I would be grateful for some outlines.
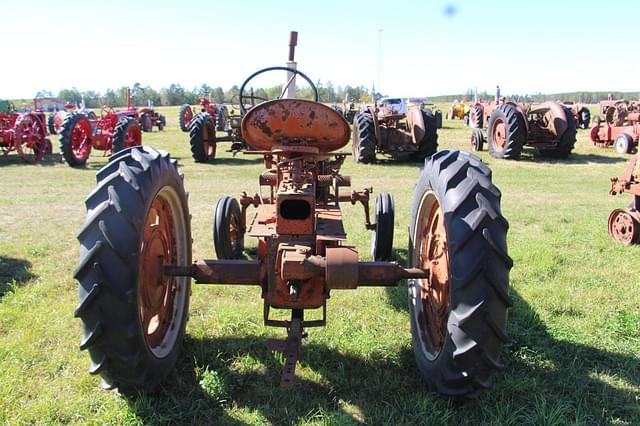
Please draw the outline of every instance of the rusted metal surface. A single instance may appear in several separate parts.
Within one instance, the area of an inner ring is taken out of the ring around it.
[[[174,278],[164,274],[163,268],[165,264],[171,265],[176,263],[176,243],[173,233],[173,219],[170,208],[165,200],[158,195],[153,201],[143,228],[143,238],[144,244],[140,255],[139,284],[138,300],[140,308],[140,318],[145,340],[151,349],[160,347],[172,322],[174,311],[174,301],[178,288]]]
[[[626,245],[638,243],[640,234],[640,213],[638,210],[640,207],[640,172],[638,169],[638,155],[633,155],[629,161],[621,177],[611,177],[611,184],[610,195],[615,195],[627,192],[633,196],[633,200],[629,208],[621,209],[615,209],[610,215],[608,221],[608,231],[610,236]]]
[[[326,249],[326,284],[329,289],[353,289],[357,288],[358,282],[358,273],[359,269],[358,260],[358,255],[356,247],[342,246],[340,247],[330,247]]]
[[[350,129],[348,124],[343,117],[330,107],[315,102],[298,99],[280,99],[266,102],[256,106],[250,110],[243,119],[241,126],[243,136],[248,144],[258,150],[270,150],[273,146],[282,145],[286,139],[287,144],[293,145],[297,144],[317,147],[322,152],[332,152],[341,148],[348,143]]]
[[[604,118],[604,122],[600,119],[594,120],[594,124],[590,132],[590,138],[595,146],[605,147],[613,145],[621,135],[627,135],[631,139],[632,145],[630,149],[637,147],[640,137],[640,103],[635,101],[617,100],[610,100],[608,101],[601,101],[600,105]]]

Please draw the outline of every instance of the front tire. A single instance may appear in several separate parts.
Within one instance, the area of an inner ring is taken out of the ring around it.
[[[238,201],[234,198],[227,196],[223,196],[217,203],[213,215],[213,234],[214,246],[218,259],[241,259],[244,248],[244,234],[242,220],[241,211]]]
[[[188,132],[191,121],[193,118],[193,111],[190,105],[184,104],[180,107],[179,114],[179,123],[180,129],[184,132]]]
[[[77,235],[81,245],[79,265],[74,274],[79,283],[79,304],[74,315],[81,319],[84,337],[79,349],[88,350],[91,358],[90,374],[100,374],[105,388],[119,387],[121,391],[152,390],[173,370],[181,348],[187,319],[190,290],[190,277],[164,277],[163,266],[191,266],[191,238],[188,207],[183,182],[177,171],[177,162],[166,153],[157,151],[152,148],[139,146],[122,151],[111,158],[109,163],[97,174],[98,186],[85,200],[87,211],[86,223]]]
[[[615,139],[614,144],[615,149],[618,154],[627,154],[631,152],[633,145],[633,138],[628,134],[622,133]]]
[[[509,341],[506,332],[507,309],[512,303],[509,293],[509,271],[513,264],[507,253],[506,237],[508,224],[500,212],[500,191],[491,183],[491,170],[478,158],[462,151],[441,151],[430,158],[420,176],[414,195],[409,251],[411,267],[430,270],[430,278],[409,280],[408,285],[409,307],[414,350],[418,367],[429,387],[440,395],[457,398],[473,397],[481,390],[491,387],[493,371],[501,368],[500,355],[503,344]]]
[[[375,261],[387,261],[391,260],[392,256],[394,229],[394,200],[390,193],[384,192],[377,195],[375,205],[375,227],[373,231],[371,243],[371,255]]]

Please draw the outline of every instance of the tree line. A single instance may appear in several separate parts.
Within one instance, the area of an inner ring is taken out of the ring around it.
[[[205,97],[216,103],[237,103],[239,88],[237,84],[226,90],[220,87],[214,87],[204,84],[189,90],[176,83],[158,90],[146,85],[136,83],[131,88],[131,100],[133,105],[142,106],[149,104],[157,106],[173,106],[185,104],[197,104],[199,99]],[[127,106],[127,86],[114,89],[108,89],[103,93],[91,90],[81,91],[74,87],[69,89],[62,89],[56,94],[46,90],[40,90],[35,97],[56,97],[66,102],[79,104],[84,100],[86,108],[99,108],[105,105],[116,107]],[[353,87],[349,85],[344,86],[334,86],[331,82],[323,83],[319,80],[316,85],[320,102],[331,103],[339,103],[345,100],[352,102],[371,102],[372,96],[364,85]],[[282,90],[282,84],[267,88],[253,88],[253,96],[272,99],[279,95]],[[298,96],[311,99],[311,88],[307,86],[299,89]],[[375,94],[380,98],[380,94]]]
[[[535,94],[515,94],[506,96],[507,99],[516,102],[539,103],[552,100],[561,102],[568,101],[578,103],[596,104],[602,100],[607,100],[610,95],[612,99],[640,99],[640,92],[602,91],[595,91],[591,92],[585,91],[577,91],[575,92],[566,92],[550,94],[537,93]],[[472,101],[474,98],[474,91],[470,89],[463,94],[436,96],[428,98],[433,102],[454,102],[455,100],[464,101]],[[491,100],[495,98],[495,93],[484,92],[478,92],[478,98],[482,100]]]

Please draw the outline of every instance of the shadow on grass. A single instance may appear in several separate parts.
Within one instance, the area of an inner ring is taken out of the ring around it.
[[[36,166],[54,166],[59,164],[62,162],[62,158],[60,154],[46,154],[42,160],[38,162],[33,164],[27,163],[21,159],[21,157],[15,151],[11,152],[4,156],[0,150],[0,167],[5,166],[20,164],[21,165],[38,167]]]
[[[187,337],[183,354],[177,368],[158,395],[147,395],[127,400],[131,408],[145,423],[220,424],[263,423],[290,424],[308,421],[343,424],[365,423],[370,424],[481,424],[602,424],[616,422],[636,425],[640,420],[640,408],[637,403],[638,394],[627,386],[640,386],[640,368],[636,358],[556,339],[549,334],[546,326],[526,302],[513,291],[514,307],[510,310],[509,330],[512,340],[503,351],[504,371],[497,374],[493,389],[483,393],[479,399],[462,403],[439,399],[429,392],[420,378],[409,343],[397,353],[380,352],[361,357],[319,344],[306,344],[300,362],[312,372],[313,380],[298,378],[293,390],[279,387],[283,358],[267,350],[264,338],[255,336],[194,339]],[[229,417],[224,408],[240,408],[247,421]],[[406,288],[391,290],[401,292],[406,307]]]
[[[22,285],[36,277],[31,271],[32,264],[26,260],[3,256],[0,256],[0,300],[4,295],[4,294],[10,291],[16,286]]]
[[[528,151],[523,151],[522,155],[519,161],[524,162],[534,162],[538,163],[542,162],[550,164],[555,164],[570,165],[574,164],[578,165],[589,164],[607,164],[624,163],[628,162],[628,158],[613,157],[595,154],[586,154],[572,153],[567,159],[561,159],[543,156],[533,151],[526,150]]]

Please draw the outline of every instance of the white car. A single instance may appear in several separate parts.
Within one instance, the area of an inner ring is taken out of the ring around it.
[[[388,113],[393,114],[402,114],[406,115],[408,111],[406,103],[404,99],[400,98],[382,98],[378,104],[381,109],[386,109]]]

